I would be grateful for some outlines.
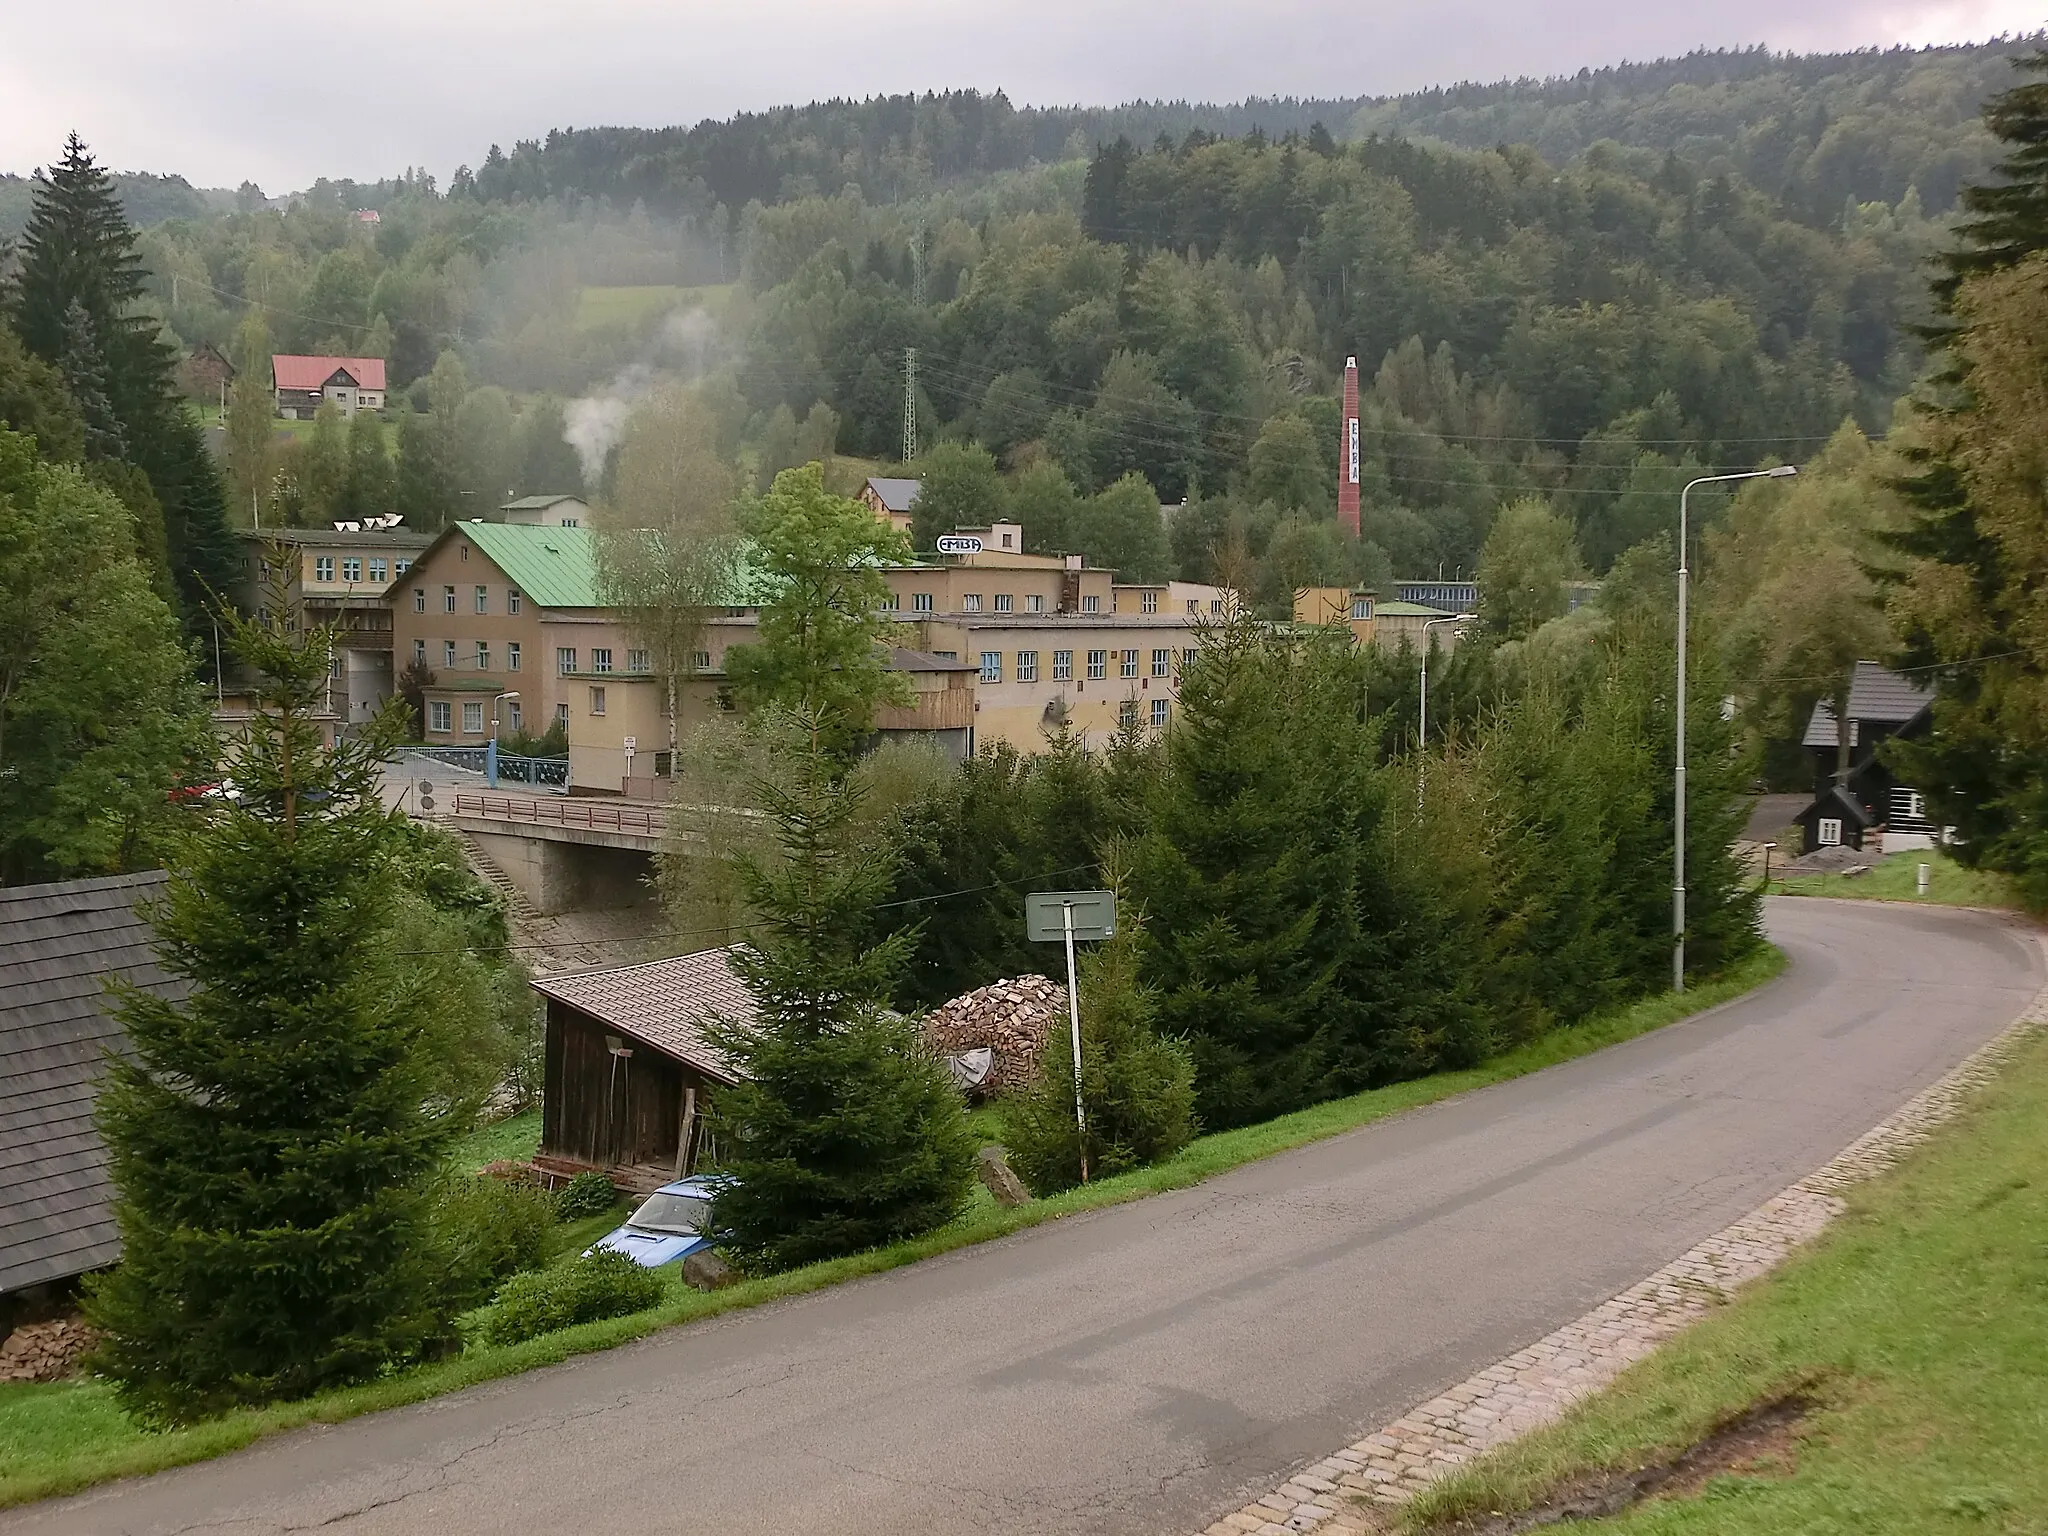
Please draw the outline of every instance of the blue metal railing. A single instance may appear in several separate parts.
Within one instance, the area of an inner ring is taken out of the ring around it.
[[[407,755],[444,764],[450,767],[483,775],[491,787],[507,781],[549,791],[566,792],[570,766],[566,758],[549,758],[498,753],[492,744],[480,747],[436,747],[414,746],[403,749]],[[495,775],[492,760],[495,755]]]

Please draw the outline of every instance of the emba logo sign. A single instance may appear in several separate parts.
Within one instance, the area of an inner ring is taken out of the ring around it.
[[[979,553],[984,549],[983,541],[979,537],[970,535],[942,535],[935,540],[935,547],[939,553],[960,555]]]

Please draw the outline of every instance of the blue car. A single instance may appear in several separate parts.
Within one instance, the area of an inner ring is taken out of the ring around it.
[[[643,1267],[654,1268],[677,1262],[712,1245],[702,1232],[707,1223],[712,1199],[723,1180],[707,1176],[694,1176],[662,1186],[634,1211],[627,1222],[596,1242],[586,1253],[608,1250],[621,1253]]]

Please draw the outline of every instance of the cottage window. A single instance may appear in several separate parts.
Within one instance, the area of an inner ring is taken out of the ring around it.
[[[557,650],[558,674],[563,675],[574,675],[577,670],[577,653],[575,648],[563,647]]]
[[[1150,725],[1156,729],[1162,729],[1167,725],[1169,716],[1169,702],[1164,696],[1152,698],[1150,705]]]
[[[386,559],[379,557],[372,557],[369,561],[369,579],[374,583],[385,583],[388,579],[388,563]]]
[[[358,557],[345,557],[342,562],[341,570],[343,581],[352,584],[362,581],[362,560]]]
[[[482,734],[484,727],[483,703],[479,701],[463,702],[463,730],[465,734]]]
[[[983,683],[999,683],[1003,680],[1002,653],[998,651],[982,651],[980,655],[980,670],[979,681]]]
[[[522,658],[522,643],[515,641],[507,643],[507,670],[511,672],[517,672],[521,670]]]
[[[606,714],[607,692],[606,687],[594,686],[589,689],[589,713],[593,716],[602,716]]]
[[[1106,679],[1107,651],[1103,649],[1090,649],[1087,654],[1087,679],[1092,680]]]
[[[1135,649],[1127,649],[1121,652],[1120,663],[1120,677],[1124,679],[1135,679],[1139,674],[1140,652]]]
[[[1171,650],[1164,648],[1156,648],[1152,651],[1150,672],[1152,677],[1163,679],[1171,675]]]
[[[629,673],[644,674],[650,671],[648,649],[629,649],[627,653],[626,669]]]
[[[1158,613],[1158,592],[1148,589],[1141,594],[1141,612],[1148,615]]]
[[[522,596],[518,588],[508,589],[507,596],[507,614],[518,615],[522,609]]]
[[[610,648],[593,648],[591,655],[591,669],[593,673],[609,673],[613,670],[612,659],[612,652]]]
[[[429,730],[438,733],[449,733],[452,729],[452,705],[446,701],[431,701],[429,705]]]
[[[315,560],[315,580],[322,583],[332,582],[335,577],[335,562],[333,556],[317,556]]]
[[[1072,650],[1061,650],[1057,649],[1053,651],[1052,680],[1056,682],[1072,681],[1073,654]]]
[[[1016,680],[1021,683],[1036,683],[1038,679],[1038,652],[1034,650],[1021,650],[1017,653],[1016,672]]]
[[[1836,846],[1842,843],[1843,825],[1839,818],[1819,818],[1817,822],[1817,841],[1820,846]]]

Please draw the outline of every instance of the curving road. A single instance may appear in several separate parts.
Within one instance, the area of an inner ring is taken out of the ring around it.
[[[894,1273],[744,1313],[408,1409],[282,1437],[228,1458],[0,1516],[6,1533],[330,1532],[547,1533],[592,1529],[802,1533],[1183,1533],[1269,1488],[1287,1472],[1590,1308],[1818,1165],[2016,1016],[2044,982],[2032,929],[1991,914],[1778,898],[1768,924],[1793,964],[1765,990],[1657,1034],[1224,1175],[1201,1187],[1061,1222]]]

